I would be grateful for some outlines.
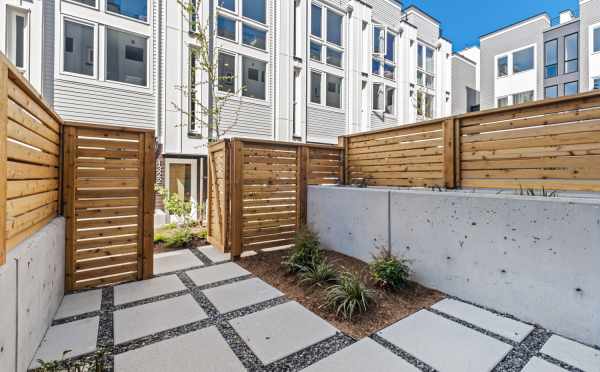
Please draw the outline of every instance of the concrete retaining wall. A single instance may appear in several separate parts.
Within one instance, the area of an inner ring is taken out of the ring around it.
[[[527,197],[508,195],[475,194],[463,192],[438,192],[326,187],[309,187],[308,202],[308,222],[318,232],[325,247],[369,262],[376,246],[389,244],[395,253],[411,260],[415,280],[425,285],[472,302],[514,315],[524,320],[539,324],[563,335],[591,344],[600,345],[600,200]]]
[[[6,264],[0,267],[0,371],[26,371],[34,355],[37,348],[52,320],[63,297],[64,289],[65,233],[65,222],[63,218],[57,218],[37,233],[20,244],[8,254]]]

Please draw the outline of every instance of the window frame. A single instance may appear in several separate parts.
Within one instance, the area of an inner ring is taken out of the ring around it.
[[[509,104],[514,105],[524,104],[526,103],[533,102],[535,99],[535,91],[533,90],[527,90],[529,91],[518,92],[510,95],[511,99],[512,102]],[[523,101],[525,102],[515,103],[515,97],[520,95],[527,94],[528,94],[531,93],[531,100]]]
[[[496,98],[496,108],[503,108],[507,107],[511,105],[510,100],[511,96],[502,96]],[[500,100],[506,100],[506,105],[500,105]]]
[[[512,75],[517,75],[515,74],[523,73],[537,69],[536,68],[536,50],[535,45],[530,45],[510,52],[511,56],[512,63],[510,63],[510,64]],[[515,71],[515,54],[529,50],[530,48],[532,51],[532,57],[531,68],[529,68],[519,71]]]
[[[510,68],[509,55],[507,54],[503,54],[505,55],[500,55],[496,57],[496,62],[495,66],[496,72],[496,78],[501,78],[506,77],[510,75]],[[502,75],[500,75],[500,66],[499,62],[503,59],[506,59],[506,73]]]
[[[312,0],[310,10],[310,20],[311,28],[308,34],[309,54],[309,59],[314,62],[320,63],[338,69],[345,69],[345,61],[346,51],[344,46],[345,42],[345,14],[325,4]],[[329,41],[328,28],[328,16],[330,12],[340,17],[341,17],[340,32],[341,45]],[[320,25],[320,36],[312,34],[312,25],[313,7],[319,8],[321,12]],[[329,49],[341,54],[341,66],[328,63],[328,59],[327,57]],[[310,54],[310,45],[321,45],[321,53],[320,60],[314,59]]]
[[[31,13],[28,9],[7,5],[5,9],[6,13],[5,36],[5,51],[7,56],[16,67],[20,71],[25,75],[29,75],[30,55],[30,50],[31,38],[30,25]],[[11,34],[15,31],[14,28],[8,29],[9,25],[16,27],[16,20],[18,16],[24,18],[23,33],[23,43],[22,50],[23,66],[17,66],[17,47],[16,43],[17,35],[13,35]],[[9,46],[9,35],[11,35],[15,42],[14,61],[11,59],[10,54],[14,52],[8,50]],[[12,22],[9,22],[9,17],[12,17]]]
[[[265,21],[264,23],[258,20],[253,19],[243,15],[244,9],[244,4],[246,0],[236,0],[237,2],[236,11],[242,19],[251,23],[257,24],[259,25],[268,26],[269,22],[268,1],[272,1],[270,0],[264,0],[265,4]]]
[[[133,21],[145,24],[150,24],[151,5],[149,0],[145,0],[146,2],[146,20],[138,19],[135,18],[127,15],[116,12],[111,11],[107,9],[107,0],[104,0],[104,11],[108,14],[127,19]],[[96,5],[97,6],[92,9],[98,9],[100,1],[96,0]],[[83,5],[89,7],[88,5],[79,3],[81,5]],[[75,1],[77,4],[76,0],[69,0],[72,2]]]
[[[397,90],[395,86],[388,85],[384,85],[384,114],[391,117],[397,117]],[[388,100],[388,91],[391,91],[389,90],[393,91],[392,105],[392,112],[388,112],[388,107],[390,106]]]
[[[216,84],[217,84],[217,93],[226,95],[228,94],[237,95],[238,90],[237,87],[239,83],[239,77],[238,70],[239,66],[237,53],[232,52],[225,50],[217,50],[217,78],[219,79]],[[221,54],[227,55],[233,57],[234,65],[233,71],[234,73],[233,78],[234,76],[233,83],[233,92],[226,91],[220,88],[220,82],[221,72],[219,68],[220,63],[219,58]]]
[[[104,55],[103,61],[104,77],[104,81],[108,82],[112,84],[118,84],[131,87],[142,88],[149,88],[151,79],[150,63],[151,57],[149,40],[151,36],[143,35],[130,31],[115,27],[109,26],[105,26],[103,35],[104,45],[103,51]],[[145,76],[146,80],[146,84],[142,85],[114,80],[107,79],[107,75],[108,67],[107,69],[108,59],[108,50],[107,35],[109,30],[111,30],[127,34],[136,35],[134,36],[139,37],[145,39],[146,45],[145,44],[146,58],[145,64],[146,74]]]
[[[600,89],[600,76],[596,76],[598,77],[593,77],[591,80],[591,84],[592,90],[596,90]],[[597,88],[596,86],[597,83]]]
[[[246,90],[242,89],[240,93],[242,98],[246,99],[257,100],[255,101],[265,102],[267,101],[268,91],[268,74],[267,76],[268,68],[268,61],[261,60],[251,56],[240,54],[239,57],[239,62],[241,70],[240,78],[241,87],[247,86],[247,84],[244,84],[244,78],[245,74],[244,67],[244,59],[252,60],[256,61],[260,63],[264,63],[264,98],[256,97],[245,95]],[[259,81],[261,80],[261,76],[259,74]]]
[[[170,180],[171,176],[170,167],[171,164],[177,164],[190,165],[190,191],[190,199],[193,203],[197,203],[198,191],[198,179],[197,175],[198,171],[198,160],[196,159],[177,158],[165,157],[164,159],[165,185],[166,189],[170,191]],[[197,212],[196,208],[192,208],[192,214],[195,219]]]
[[[398,34],[387,27],[379,24],[373,24],[372,33],[373,50],[371,58],[371,75],[384,78],[389,81],[396,81],[397,73],[397,65],[396,61],[397,53],[397,46]],[[375,29],[380,29],[383,36],[380,39],[381,52],[375,52]],[[387,47],[389,34],[394,38],[392,60],[388,59],[387,56],[388,49]],[[393,71],[392,77],[386,76],[386,68],[391,68]],[[380,64],[377,72],[373,69],[375,60]]]
[[[436,77],[435,68],[436,57],[434,48],[421,42],[417,42],[417,60],[416,81],[416,85],[424,89],[429,92],[434,92],[436,89],[436,85],[437,81]],[[428,49],[433,51],[432,61],[434,72],[427,72],[427,51]],[[422,66],[419,66],[419,49],[422,48],[423,53]],[[431,88],[427,84],[427,77],[431,78],[432,82]],[[419,74],[421,74],[423,78],[419,82]]]
[[[591,27],[591,33],[590,37],[591,43],[590,49],[594,55],[595,54],[600,53],[600,25],[596,25],[595,27]],[[598,45],[598,49],[596,49],[596,44]],[[598,37],[598,41],[596,41],[596,37]]]
[[[218,0],[216,6],[216,12],[214,19],[215,34],[217,39],[220,40],[254,50],[259,51],[266,54],[270,53],[269,37],[270,29],[270,16],[268,10],[269,1],[274,1],[272,0],[265,0],[265,23],[243,16],[243,10],[244,0],[235,0],[234,3],[235,7],[235,11],[230,10],[219,5]],[[264,49],[245,43],[243,34],[244,26],[246,26],[261,32],[265,32],[265,47]],[[219,35],[218,19],[221,16],[235,22],[235,32],[236,38],[233,40]]]
[[[97,23],[89,22],[81,20],[68,16],[63,16],[61,19],[60,45],[59,70],[60,74],[73,77],[82,78],[88,80],[99,80],[99,66],[100,62],[99,57],[99,27]],[[66,33],[65,35],[66,28],[65,26],[66,22],[74,23],[77,24],[92,28],[93,30],[93,74],[89,75],[68,71],[66,71],[64,67],[65,63],[65,41]],[[114,81],[105,79],[104,81],[112,83],[119,83]],[[140,86],[135,86],[139,88]]]
[[[579,63],[580,45],[580,41],[579,32],[575,32],[573,33],[565,36],[564,39],[564,74],[569,74],[579,72]],[[577,48],[576,53],[576,57],[571,59],[567,59],[567,39],[572,36],[576,36],[577,37],[576,42],[576,46]],[[576,69],[573,71],[567,71],[567,67],[569,64],[569,62],[573,62],[576,61]]]
[[[544,87],[544,99],[550,99],[559,97],[558,85],[551,85],[553,86],[548,86]],[[548,91],[548,89],[556,89],[556,94],[555,96],[551,96],[549,97],[547,93]]]
[[[345,92],[345,79],[343,75],[316,68],[309,68],[310,89],[309,93],[309,97],[307,97],[308,104],[314,107],[318,107],[323,109],[332,110],[339,112],[343,112],[345,108],[344,102]],[[327,87],[328,77],[334,77],[340,79],[340,108],[336,107],[327,105],[327,94],[328,92]],[[313,89],[313,79],[312,81],[313,74],[318,74],[320,77],[320,82],[319,86],[320,90],[320,102],[314,102],[312,99]]]
[[[580,85],[578,80],[574,80],[576,81],[572,81],[564,83],[563,88],[564,96],[571,96],[578,95],[580,92]],[[567,91],[567,86],[571,85],[572,84],[576,84],[577,90],[575,93],[571,94],[567,94],[566,89]]]
[[[558,76],[558,39],[551,39],[553,40],[546,41],[544,44],[544,78],[546,79],[553,78],[557,76]],[[548,63],[547,60],[548,54],[547,49],[547,45],[551,43],[555,43],[555,51],[556,55],[555,62],[553,63]],[[548,68],[550,67],[555,67],[555,74],[551,76],[548,75]]]

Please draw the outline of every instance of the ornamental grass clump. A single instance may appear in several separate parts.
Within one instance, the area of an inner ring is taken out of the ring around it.
[[[344,272],[340,277],[337,283],[328,288],[326,292],[325,302],[325,306],[336,313],[337,316],[350,321],[355,315],[366,312],[371,304],[375,303],[374,296],[374,291],[367,288],[358,275],[348,272]]]
[[[294,240],[294,245],[291,250],[291,254],[285,258],[282,264],[287,268],[288,272],[293,273],[301,273],[313,268],[323,262],[324,256],[317,234],[306,227],[302,227],[297,233]]]
[[[299,284],[310,287],[322,287],[328,284],[335,283],[338,277],[338,274],[334,266],[330,264],[325,260],[311,267],[305,268],[301,271]]]
[[[373,260],[369,265],[369,270],[372,278],[376,285],[384,289],[391,290],[397,290],[406,286],[410,275],[410,269],[408,264],[408,260],[399,258],[393,255],[390,248],[380,248],[378,254],[373,256]]]

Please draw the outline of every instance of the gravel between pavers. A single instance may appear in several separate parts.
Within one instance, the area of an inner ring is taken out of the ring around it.
[[[376,334],[374,334],[369,337],[384,347],[422,371],[425,372],[437,372],[436,370],[424,362],[408,353]]]

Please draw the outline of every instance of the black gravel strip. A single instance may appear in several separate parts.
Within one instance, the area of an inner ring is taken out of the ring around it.
[[[335,333],[337,334],[316,344],[270,364],[265,367],[264,371],[272,372],[285,371],[299,371],[347,347],[353,344],[355,340],[348,336],[341,333]]]
[[[116,311],[134,307],[141,305],[157,302],[182,296],[190,293],[190,289],[187,289],[180,291],[166,294],[152,297],[132,302],[123,304],[117,305],[113,307],[113,311]]]
[[[204,290],[217,287],[242,281],[253,278],[255,276],[251,274],[247,274],[249,275],[245,275],[238,277],[229,279],[200,286],[196,287],[196,288],[200,290]]]
[[[214,262],[210,260],[207,256],[198,249],[200,247],[195,247],[197,248],[190,248],[191,253],[195,255],[199,260],[203,262],[203,264],[207,266],[211,266],[215,264]]]
[[[97,349],[106,351],[105,362],[106,371],[109,372],[114,370],[114,358],[111,352],[114,342],[113,314],[114,302],[114,287],[106,287],[102,289],[102,295],[100,315],[97,340]]]
[[[249,371],[263,371],[263,364],[259,359],[243,340],[231,325],[225,321],[223,321],[216,324],[216,326],[226,342],[234,353],[242,363],[245,368]]]
[[[269,300],[240,309],[231,311],[227,313],[223,314],[219,316],[219,321],[227,321],[257,312],[286,303],[290,301],[287,297],[281,296],[276,298]]]
[[[586,372],[584,371],[564,362],[551,357],[545,354],[541,353],[540,352],[537,356],[547,361],[548,362],[556,365],[562,367],[562,368],[572,372]]]
[[[97,316],[100,316],[101,312],[100,310],[96,310],[98,311],[87,312],[89,313],[80,314],[73,316],[57,319],[53,320],[52,325],[51,323],[52,326],[64,324],[79,320],[80,320]]]
[[[539,351],[550,337],[551,333],[540,327],[536,327],[522,342],[514,347],[507,355],[491,372],[506,372],[521,371],[523,367],[527,364],[532,357],[538,355]]]
[[[489,331],[480,327],[453,316],[437,310],[432,308],[428,308],[427,310],[435,314],[457,323],[493,338],[510,345],[514,347],[518,345],[518,343],[505,337]]]
[[[415,367],[424,372],[436,372],[435,369],[424,362],[401,349],[391,343],[380,336],[376,334],[371,334],[370,338],[406,361],[411,364]]]
[[[181,273],[183,273],[187,271],[194,270],[206,267],[207,266],[201,265],[197,265],[199,266],[193,266],[185,269],[168,272],[163,273],[159,274],[154,274],[154,278],[159,277],[161,277],[171,275],[177,275]]]

